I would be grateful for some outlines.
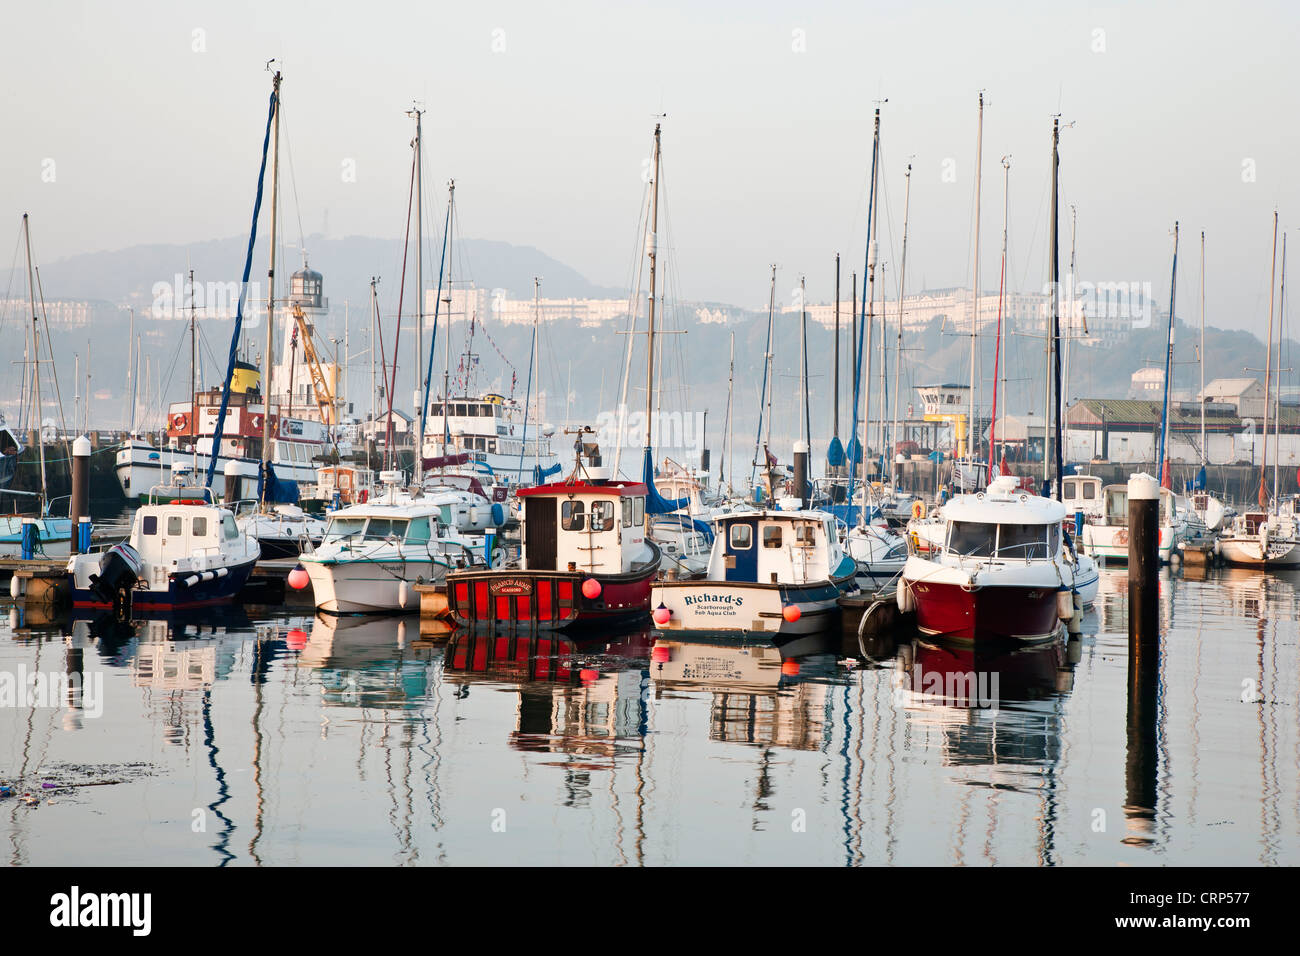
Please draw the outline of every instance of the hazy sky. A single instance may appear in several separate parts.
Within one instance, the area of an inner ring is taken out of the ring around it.
[[[665,191],[681,296],[755,306],[765,301],[768,263],[780,263],[782,299],[805,271],[811,298],[829,297],[834,252],[843,252],[845,274],[862,263],[873,101],[888,97],[883,113],[882,250],[892,287],[902,229],[904,166],[913,162],[908,289],[970,283],[977,90],[986,89],[982,284],[996,289],[1002,196],[1000,157],[1011,154],[1011,289],[1037,290],[1044,280],[1051,114],[1077,124],[1062,136],[1062,203],[1077,205],[1079,274],[1094,281],[1148,281],[1167,308],[1172,223],[1184,224],[1178,313],[1196,322],[1199,230],[1207,230],[1209,322],[1264,332],[1272,209],[1279,208],[1283,228],[1300,223],[1295,45],[1300,12],[1284,3],[1161,3],[1145,4],[751,3],[174,3],[29,2],[9,4],[0,44],[3,80],[0,204],[15,236],[21,212],[31,211],[43,260],[149,242],[189,242],[246,232],[270,82],[265,59],[283,62],[287,147],[285,230],[328,233],[400,236],[405,212],[412,99],[425,103],[428,188],[438,192],[455,176],[463,234],[535,246],[604,285],[627,285],[654,114],[664,112]]]

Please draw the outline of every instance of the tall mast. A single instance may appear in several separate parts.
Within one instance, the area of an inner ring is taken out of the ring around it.
[[[136,337],[134,329],[134,308],[129,308],[129,328],[127,386],[127,397],[130,404],[128,415],[128,436],[133,436],[134,429],[135,405],[136,367],[138,363],[138,355],[136,351]]]
[[[898,436],[898,408],[901,368],[903,328],[903,303],[905,295],[905,284],[908,238],[911,164],[909,162],[905,174],[905,196],[904,219],[901,262],[900,267],[897,318],[897,337],[895,355],[894,395],[892,408],[890,433],[893,450],[889,456],[891,463],[897,450]]]
[[[415,426],[416,430],[413,468],[414,482],[419,485],[422,477],[422,464],[424,433],[424,415],[422,386],[423,378],[421,372],[424,362],[423,337],[423,311],[424,289],[422,266],[423,261],[422,230],[423,213],[422,196],[422,110],[414,108],[406,114],[415,118],[415,137],[413,144],[415,155],[416,181],[416,282],[417,289],[416,320],[416,336],[415,389],[416,403]]]
[[[647,241],[647,252],[650,261],[649,276],[647,350],[646,406],[644,447],[648,453],[651,447],[655,348],[655,307],[657,264],[657,221],[659,186],[661,139],[661,124],[656,123],[654,134],[652,198],[650,231]]]
[[[1278,500],[1280,469],[1280,395],[1282,384],[1282,346],[1284,330],[1286,247],[1286,233],[1282,234],[1282,244],[1281,269],[1278,303],[1278,321],[1279,345],[1277,362],[1278,380],[1277,393],[1274,400],[1274,470],[1273,493],[1274,501]]]
[[[1052,325],[1049,349],[1053,359],[1053,383],[1055,391],[1051,419],[1055,449],[1054,459],[1056,484],[1055,498],[1060,499],[1063,464],[1061,399],[1062,394],[1060,336],[1059,228],[1059,117],[1053,117],[1052,177],[1051,244],[1051,289]],[[1045,443],[1049,421],[1045,420]]]
[[[32,317],[33,366],[36,434],[41,479],[39,498],[41,515],[45,514],[46,500],[46,464],[44,448],[41,392],[40,385],[40,343],[39,322],[35,299],[35,284],[31,251],[29,216],[24,212],[23,223],[29,280],[29,299]]]
[[[764,471],[769,472],[767,453],[771,443],[772,419],[772,396],[774,389],[772,378],[774,356],[772,342],[772,337],[774,321],[775,281],[777,268],[777,264],[772,264],[769,300],[768,347],[765,356],[766,379],[767,383],[766,396],[766,435],[763,442],[764,454]]]
[[[541,385],[540,380],[540,285],[541,277],[534,276],[535,287],[534,308],[534,338],[535,346],[533,350],[534,368],[534,380],[537,386],[538,401],[535,414],[537,427],[534,434],[535,454],[535,466],[540,466],[540,443],[539,439],[541,427],[540,402]],[[525,422],[525,436],[526,434],[526,420]]]
[[[989,445],[988,476],[992,480],[996,450],[997,407],[999,394],[997,377],[1000,366],[1005,376],[1005,368],[1002,364],[1003,334],[1002,324],[1008,242],[1009,182],[1010,156],[1003,156],[1002,161],[1004,172],[1004,207],[997,328],[995,344],[995,359]],[[1005,387],[1001,395],[1006,400]]]
[[[1169,401],[1173,368],[1172,363],[1175,335],[1174,327],[1175,317],[1176,277],[1179,236],[1179,225],[1176,220],[1174,230],[1174,244],[1173,265],[1171,277],[1170,306],[1161,425],[1160,441],[1157,468],[1160,474],[1161,485],[1165,487],[1165,473],[1167,466],[1166,451],[1169,426]],[[1265,430],[1265,440],[1267,445],[1267,430]]]
[[[803,415],[801,416],[802,440],[805,446],[805,450],[810,452],[810,430],[808,382],[807,335],[807,315],[805,298],[806,292],[805,277],[801,276],[800,281],[801,323],[801,363],[800,367],[801,385],[800,389]]]
[[[276,71],[273,82],[275,103],[272,142],[272,174],[270,200],[270,256],[268,274],[266,343],[263,362],[265,379],[263,390],[262,483],[262,504],[265,505],[269,484],[267,478],[272,448],[271,409],[274,332],[275,323],[274,312],[275,277],[278,207],[278,147],[282,101],[280,97],[281,73]],[[221,450],[215,446],[210,450],[215,460]]]
[[[450,391],[449,383],[450,349],[452,314],[453,288],[452,259],[454,247],[450,237],[453,233],[454,219],[454,195],[455,185],[454,179],[449,181],[449,191],[447,224],[448,238],[446,243],[447,249],[447,294],[444,300],[447,306],[447,323],[444,335],[445,343],[445,361],[443,398],[444,446],[443,453],[447,452],[445,446],[450,443],[449,409]],[[525,408],[525,428],[527,411]]]
[[[733,401],[734,379],[734,346],[735,334],[733,330],[730,334],[730,351],[727,408],[727,435],[726,440],[727,448],[722,460],[720,467],[725,466],[727,474],[731,476],[730,481],[734,483],[734,462],[731,458],[734,454],[734,424]],[[726,479],[720,476],[719,489]],[[730,497],[730,483],[727,490]]]
[[[196,301],[197,297],[193,269],[189,270],[191,306],[190,313],[191,353],[190,362],[190,379],[191,413],[189,417],[189,427],[192,450],[192,468],[197,474],[197,418],[198,414],[197,395],[198,391],[197,378]]]
[[[1201,381],[1200,396],[1200,439],[1202,468],[1207,464],[1205,419],[1205,373],[1204,368],[1206,359],[1205,344],[1205,233],[1203,229],[1201,233],[1200,268],[1200,362]]]
[[[982,167],[982,135],[984,104],[984,98],[982,90],[979,94],[979,106],[977,136],[975,223],[972,289],[971,340],[970,351],[969,396],[969,406],[966,441],[966,455],[968,462],[974,460],[973,450],[975,446],[976,414],[975,392],[976,380],[976,347],[978,331],[979,290],[979,251]]]
[[[371,305],[371,324],[369,345],[370,359],[370,411],[371,439],[366,443],[367,455],[367,469],[371,469],[370,449],[377,435],[378,417],[378,397],[376,369],[377,339],[379,317],[377,293],[378,277],[372,277],[370,281]]]
[[[1268,443],[1267,439],[1271,382],[1273,329],[1274,291],[1276,287],[1278,216],[1276,209],[1274,215],[1272,255],[1270,282],[1268,325],[1268,346],[1266,366],[1264,429],[1263,427],[1264,442],[1258,498],[1261,508],[1268,505],[1268,492],[1266,484]]]
[[[836,252],[835,259],[835,283],[834,326],[835,330],[834,345],[833,400],[833,438],[839,438],[839,383],[840,361],[840,255]]]
[[[865,328],[859,330],[859,334],[865,333],[866,343],[865,347],[866,363],[860,382],[863,399],[863,418],[861,442],[863,459],[863,506],[859,514],[859,526],[865,526],[867,522],[866,514],[869,500],[869,485],[866,472],[869,442],[870,397],[872,370],[872,357],[874,322],[874,284],[878,253],[875,228],[877,216],[875,200],[878,172],[880,121],[880,108],[876,107],[874,120],[871,181],[869,195],[869,204],[866,273],[862,307],[866,311],[862,319]]]

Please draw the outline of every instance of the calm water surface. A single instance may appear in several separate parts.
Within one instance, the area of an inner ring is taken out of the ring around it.
[[[1014,655],[986,656],[917,641],[865,649],[836,635],[788,646],[662,641],[649,629],[576,642],[557,636],[502,638],[421,634],[417,618],[327,618],[241,610],[218,617],[115,628],[98,622],[49,621],[16,609],[0,618],[0,678],[83,672],[81,697],[4,701],[0,711],[0,781],[39,799],[0,798],[0,856],[10,864],[246,865],[251,864],[1113,864],[1300,864],[1298,577],[1225,571],[1200,582],[1167,576],[1162,582],[1160,667],[1130,673],[1124,570],[1106,571],[1082,640]]]

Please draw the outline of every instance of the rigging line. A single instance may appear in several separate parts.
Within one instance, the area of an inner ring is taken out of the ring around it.
[[[39,266],[34,268],[34,270],[40,302],[41,321],[45,329],[45,344],[49,359],[50,368],[54,381],[60,425],[64,435],[64,442],[66,454],[71,458],[71,448],[59,382],[59,378],[52,348],[52,337],[50,333],[42,280]],[[40,425],[38,408],[38,430]],[[39,354],[36,359],[39,363]]]
[[[410,229],[411,215],[414,198],[416,166],[416,158],[413,153],[410,183],[408,191],[408,205],[403,245],[403,252],[398,294],[397,326],[394,336],[394,348],[387,407],[385,459],[388,465],[392,466],[392,448],[394,435],[392,418],[394,393],[396,381],[401,325],[401,320],[404,298],[407,260],[410,244]],[[422,449],[416,449],[416,454],[422,454]]]
[[[285,145],[285,150],[289,168],[291,188],[295,207],[296,220],[298,225],[300,242],[299,247],[299,253],[305,256],[305,236],[301,216],[301,206],[297,193],[292,154],[291,139],[289,135],[287,118],[282,110],[281,115],[282,133],[281,137]]]

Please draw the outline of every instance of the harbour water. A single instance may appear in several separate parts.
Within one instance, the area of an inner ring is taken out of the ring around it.
[[[14,793],[0,800],[0,857],[8,864],[130,865],[465,864],[1150,865],[1300,864],[1299,576],[1213,570],[1200,582],[1166,570],[1161,583],[1161,656],[1153,709],[1134,705],[1127,636],[1126,571],[1103,571],[1102,592],[1079,641],[992,657],[913,639],[873,648],[835,634],[778,649],[769,644],[676,642],[647,629],[576,642],[561,636],[424,636],[417,618],[327,618],[246,608],[195,619],[117,625],[49,619],[14,608],[0,618],[0,778]],[[82,676],[70,695],[57,678],[72,671]],[[2,695],[26,681],[42,693]]]

